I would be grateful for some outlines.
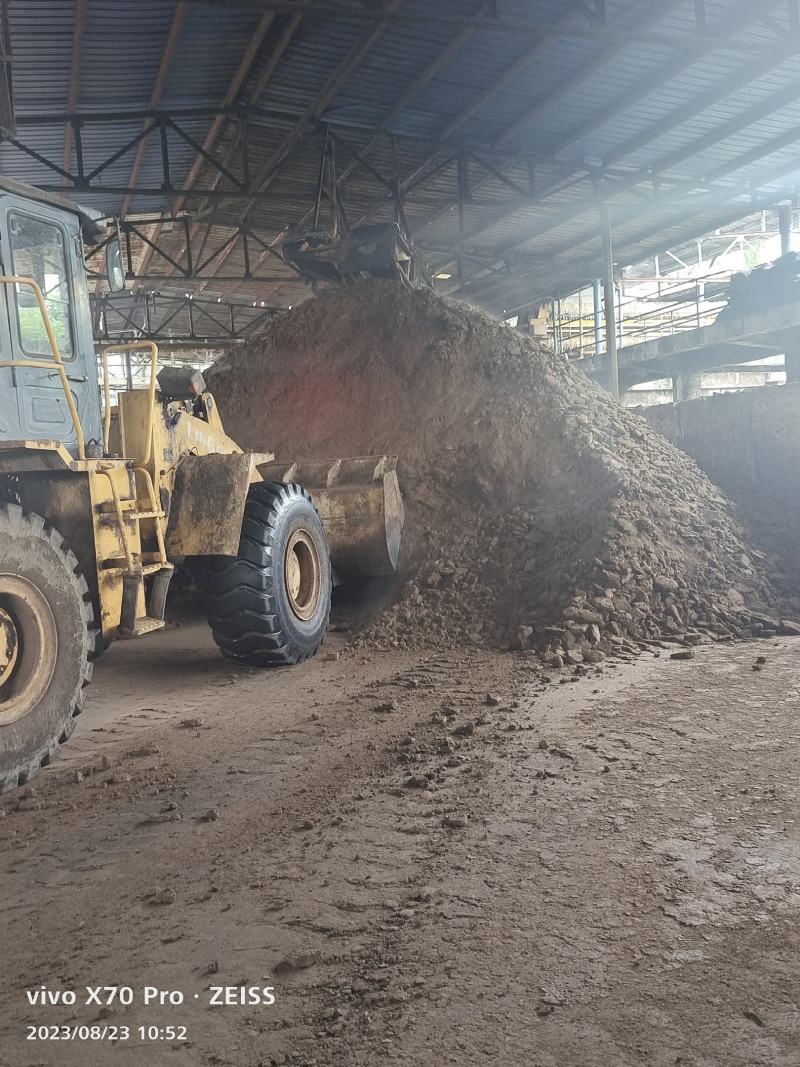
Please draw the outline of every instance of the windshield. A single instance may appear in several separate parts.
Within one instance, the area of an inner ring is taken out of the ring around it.
[[[68,270],[64,232],[58,225],[12,211],[9,215],[9,224],[13,274],[33,278],[44,293],[45,304],[62,358],[69,359],[73,353]],[[31,287],[17,285],[17,310],[21,347],[25,353],[35,356],[51,356],[51,351],[42,317]]]

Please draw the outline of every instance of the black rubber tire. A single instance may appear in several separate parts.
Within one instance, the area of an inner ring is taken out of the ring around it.
[[[87,584],[81,573],[77,560],[58,533],[39,516],[11,503],[0,506],[0,572],[25,578],[44,597],[52,612],[59,641],[54,672],[48,688],[35,708],[15,722],[0,726],[0,794],[25,784],[54,759],[60,746],[72,735],[75,719],[84,708],[85,689],[91,680],[93,667],[90,657],[95,645],[94,613]]]
[[[266,667],[295,665],[314,655],[322,644],[329,620],[332,583],[329,549],[321,521],[310,495],[296,484],[263,483],[251,486],[246,503],[238,556],[206,557],[199,561],[198,577],[214,639],[223,654],[239,665]],[[320,566],[320,593],[316,610],[308,621],[303,621],[293,612],[284,581],[284,561],[289,538],[298,530],[304,530],[314,541]]]

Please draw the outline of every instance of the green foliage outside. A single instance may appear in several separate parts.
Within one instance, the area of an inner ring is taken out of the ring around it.
[[[24,307],[18,305],[18,311],[22,348],[28,354],[51,356],[51,350],[42,316],[38,306]],[[73,353],[69,328],[68,306],[58,301],[46,301],[47,310],[61,355],[66,358]]]

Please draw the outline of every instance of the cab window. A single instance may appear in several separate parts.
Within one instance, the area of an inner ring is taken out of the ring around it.
[[[46,307],[61,355],[68,360],[73,353],[69,279],[65,233],[59,226],[21,213],[13,212],[8,215],[13,273],[18,276],[28,277],[37,282],[43,293]],[[41,313],[33,291],[29,286],[17,285],[16,300],[20,340],[23,351],[28,355],[50,357],[52,353]]]

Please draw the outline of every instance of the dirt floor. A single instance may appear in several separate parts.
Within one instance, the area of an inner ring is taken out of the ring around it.
[[[63,758],[36,781],[32,794],[6,798],[0,825],[3,982],[0,1059],[4,1065],[355,1065],[551,1067],[796,1067],[800,1062],[800,827],[798,823],[799,645],[790,639],[700,648],[689,662],[651,656],[579,677],[561,671],[538,683],[527,653],[384,654],[356,659],[332,636],[323,655],[301,668],[267,674],[233,671],[217,654],[200,623],[112,648],[98,665],[88,707]],[[212,987],[274,987],[275,1004],[211,1006]],[[85,986],[131,986],[134,1005],[86,1006]],[[77,1004],[31,1005],[26,990],[76,990]],[[182,993],[184,1004],[142,1005],[145,987]],[[27,1040],[28,1027],[60,1032],[59,1039]],[[96,1040],[81,1040],[80,1025],[95,1026]],[[157,1037],[144,1040],[137,1027],[153,1027]]]

